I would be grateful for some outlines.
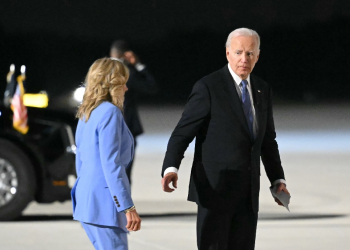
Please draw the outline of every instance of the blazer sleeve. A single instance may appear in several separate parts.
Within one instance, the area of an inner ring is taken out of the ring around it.
[[[163,164],[162,171],[161,175],[163,176],[165,170],[169,167],[174,167],[179,169],[181,161],[184,157],[184,153],[189,145],[192,141],[210,113],[210,96],[209,91],[204,81],[200,81],[195,84],[191,93],[189,97],[183,113],[181,118],[174,130],[169,140],[165,157]]]
[[[112,197],[115,201],[117,211],[120,212],[134,205],[131,196],[129,182],[125,170],[127,166],[124,162],[128,163],[131,159],[122,159],[121,153],[129,147],[132,147],[132,141],[122,141],[123,133],[127,133],[126,128],[123,121],[123,117],[121,111],[117,107],[113,107],[108,109],[98,127],[99,147],[102,167],[106,181]]]
[[[285,179],[284,172],[281,163],[278,147],[276,140],[276,135],[273,117],[272,102],[272,91],[270,87],[269,92],[268,99],[267,122],[266,129],[261,149],[261,156],[266,172],[271,184],[278,179]]]

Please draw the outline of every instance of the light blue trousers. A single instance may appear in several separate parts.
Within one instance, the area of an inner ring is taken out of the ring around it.
[[[92,224],[81,222],[82,225],[89,238],[96,250],[128,250],[127,233],[118,227],[113,227],[100,225]]]

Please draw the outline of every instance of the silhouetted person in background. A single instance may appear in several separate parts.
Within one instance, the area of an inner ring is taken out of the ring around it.
[[[124,115],[125,121],[131,132],[134,137],[135,142],[134,144],[136,149],[136,140],[137,136],[143,133],[143,128],[139,117],[137,103],[138,97],[137,99],[138,94],[154,94],[158,91],[156,83],[152,74],[148,71],[147,66],[141,63],[138,57],[130,48],[127,42],[123,40],[117,40],[112,43],[110,51],[110,56],[116,58],[122,59],[129,68],[130,74],[127,84],[129,90],[125,93],[124,110]],[[128,169],[127,167],[127,175],[131,184],[131,174],[133,161]]]

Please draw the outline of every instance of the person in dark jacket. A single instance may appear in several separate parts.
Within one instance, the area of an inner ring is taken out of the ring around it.
[[[195,153],[192,168],[188,196],[188,200],[198,204],[197,226],[197,244],[199,250],[254,250],[255,242],[259,203],[260,175],[260,157],[272,186],[277,186],[277,193],[284,192],[289,195],[281,162],[276,137],[272,108],[272,94],[271,87],[264,81],[251,73],[259,57],[260,39],[258,34],[253,30],[243,28],[232,31],[228,37],[226,45],[226,55],[228,62],[223,68],[199,80],[194,86],[180,120],[170,137],[162,169],[162,186],[164,191],[173,193],[174,189],[169,187],[170,182],[176,189],[178,177],[177,173],[185,151],[192,140],[196,137]],[[276,199],[277,204],[282,205],[280,201]]]
[[[134,144],[136,148],[137,142],[137,137],[143,133],[143,129],[141,121],[138,113],[137,96],[140,94],[155,94],[158,90],[156,82],[153,76],[149,71],[146,65],[141,63],[137,55],[130,49],[129,45],[126,41],[122,40],[117,40],[112,43],[110,51],[110,56],[113,58],[117,58],[123,60],[126,65],[128,66],[130,74],[129,79],[127,83],[129,91],[125,93],[124,110],[124,115],[125,121],[131,132],[135,140]],[[131,174],[133,161],[130,166],[127,170],[127,175],[131,184]]]

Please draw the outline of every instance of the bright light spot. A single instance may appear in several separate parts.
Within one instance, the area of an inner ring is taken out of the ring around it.
[[[15,187],[12,187],[10,190],[11,194],[15,194],[17,190]]]
[[[12,64],[10,66],[10,71],[13,72],[15,71],[15,66],[16,65]]]
[[[22,65],[21,68],[21,73],[24,74],[26,70],[26,66],[24,65]]]
[[[85,87],[80,87],[76,89],[74,93],[74,99],[79,102],[81,103],[83,99],[83,96],[85,91]]]
[[[29,93],[24,94],[23,99],[23,101],[24,105],[29,107],[46,108],[48,105],[49,99],[47,94],[46,93],[32,94],[27,94]]]
[[[74,145],[70,146],[69,145],[66,149],[66,150],[68,153],[72,153],[76,154],[76,146]]]
[[[68,175],[68,185],[70,188],[74,188],[73,187],[77,178],[73,175]]]
[[[0,115],[1,117],[2,113],[0,110]]]
[[[18,186],[18,182],[17,179],[12,179],[11,181],[11,185],[15,187]]]
[[[73,145],[71,147],[72,152],[75,153],[76,153],[76,147],[77,146]]]

